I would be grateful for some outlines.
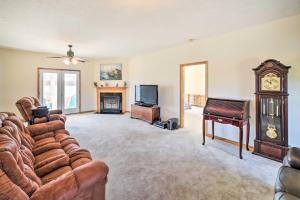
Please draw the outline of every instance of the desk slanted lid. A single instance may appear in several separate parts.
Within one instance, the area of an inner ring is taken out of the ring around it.
[[[231,118],[235,119],[242,120],[250,118],[250,114],[249,107],[250,102],[246,100],[223,99],[217,98],[208,98],[205,106],[203,112],[204,115],[213,115],[222,117]]]

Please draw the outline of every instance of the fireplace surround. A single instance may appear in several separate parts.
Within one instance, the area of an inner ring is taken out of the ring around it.
[[[97,105],[97,109],[96,113],[109,113],[107,112],[103,112],[102,109],[103,107],[104,109],[104,103],[102,108],[101,107],[101,99],[100,101],[101,94],[110,93],[112,94],[117,93],[121,94],[121,96],[120,100],[121,104],[119,104],[122,111],[117,113],[124,113],[126,112],[126,93],[127,87],[114,87],[106,86],[102,86],[100,87],[96,87]],[[113,105],[107,105],[109,109],[109,107],[114,108],[116,107],[116,104],[112,101],[109,102],[115,105]],[[114,112],[112,113],[116,113],[117,112]]]
[[[108,93],[101,93],[100,96],[100,113],[109,113],[113,114],[118,113],[122,113],[122,93],[110,93],[106,92]]]

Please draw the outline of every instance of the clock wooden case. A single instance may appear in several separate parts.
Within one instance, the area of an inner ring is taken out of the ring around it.
[[[256,138],[254,141],[254,154],[260,155],[274,160],[281,161],[285,155],[288,149],[288,72],[291,66],[286,66],[274,59],[271,59],[264,62],[256,68],[254,70],[256,78]]]

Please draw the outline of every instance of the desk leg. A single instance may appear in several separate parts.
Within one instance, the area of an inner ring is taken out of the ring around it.
[[[247,151],[249,151],[249,143],[250,129],[250,121],[248,118],[247,127],[247,133],[246,146]]]
[[[203,119],[203,126],[202,124],[203,128],[203,141],[202,145],[205,145],[205,127],[206,129],[205,124],[205,119]]]
[[[240,132],[239,135],[240,133],[239,137],[240,135],[239,148],[239,153],[240,159],[243,159],[242,155],[243,141],[243,126],[241,126],[240,128]]]
[[[212,120],[212,138],[214,141],[214,120]]]

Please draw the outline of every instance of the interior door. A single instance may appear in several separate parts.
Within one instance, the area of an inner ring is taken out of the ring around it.
[[[39,98],[42,104],[52,109],[61,109],[64,114],[76,113],[80,112],[80,106],[79,102],[80,96],[79,90],[80,86],[80,71],[63,70],[43,69],[39,69]]]

